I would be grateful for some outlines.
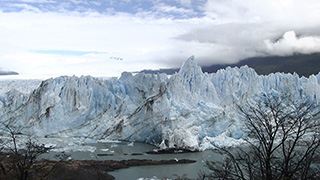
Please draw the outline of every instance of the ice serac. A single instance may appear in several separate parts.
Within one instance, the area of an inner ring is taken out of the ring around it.
[[[12,121],[15,126],[24,127],[22,133],[32,134],[43,137],[83,137],[93,139],[113,139],[144,142],[154,144],[163,148],[185,148],[193,150],[202,150],[219,146],[231,146],[242,142],[241,138],[245,135],[242,122],[236,109],[236,105],[270,92],[283,92],[293,94],[296,99],[306,95],[319,103],[320,91],[320,74],[301,78],[296,74],[277,73],[266,76],[260,76],[252,69],[246,66],[238,68],[227,68],[212,74],[203,73],[192,55],[182,66],[179,72],[168,78],[166,74],[151,75],[142,73],[136,75],[126,72],[122,73],[121,78],[102,79],[94,78],[89,76],[75,77],[64,76],[46,80],[34,87],[34,91],[21,91],[15,86],[0,93],[0,122]]]

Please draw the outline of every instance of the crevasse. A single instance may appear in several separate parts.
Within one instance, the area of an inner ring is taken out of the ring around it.
[[[0,94],[0,121],[4,122],[14,119],[14,126],[24,127],[23,133],[35,135],[41,137],[86,137],[94,139],[112,139],[145,142],[165,148],[185,148],[193,150],[203,150],[220,146],[231,146],[241,143],[244,135],[243,124],[236,110],[236,105],[271,91],[290,93],[297,99],[307,95],[319,103],[320,91],[320,74],[301,78],[296,74],[277,73],[266,76],[260,76],[252,69],[246,66],[238,68],[227,68],[212,74],[203,73],[192,55],[182,66],[179,72],[168,78],[166,74],[149,75],[144,73],[133,75],[125,71],[120,78],[100,79],[88,76],[76,77],[70,77],[64,76],[44,81],[32,91],[20,91],[16,88],[8,88]]]

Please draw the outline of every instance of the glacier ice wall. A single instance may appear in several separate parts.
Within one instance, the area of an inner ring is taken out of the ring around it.
[[[169,147],[184,148],[201,150],[218,146],[233,145],[241,142],[241,138],[244,134],[243,124],[238,116],[236,106],[250,99],[272,91],[282,92],[294,94],[298,99],[302,96],[309,96],[319,103],[320,91],[320,74],[301,78],[296,74],[277,73],[266,76],[260,76],[252,69],[246,66],[239,68],[227,68],[212,74],[203,73],[192,55],[182,66],[179,72],[168,78],[166,74],[149,75],[141,73],[134,76],[130,73],[124,72],[120,78],[100,79],[88,76],[76,77],[70,77],[64,76],[43,81],[39,86],[30,93],[22,92],[16,89],[9,90],[5,93],[0,93],[0,122],[6,122],[11,121],[16,127],[23,127],[22,132],[42,137],[84,137],[96,139],[113,139],[144,142],[154,144],[164,148]]]

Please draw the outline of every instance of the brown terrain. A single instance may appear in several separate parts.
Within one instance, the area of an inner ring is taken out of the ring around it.
[[[160,161],[144,159],[131,159],[129,160],[125,160],[119,161],[111,160],[99,161],[89,160],[57,161],[40,161],[32,165],[30,169],[26,169],[28,172],[28,179],[33,180],[33,179],[54,180],[85,180],[89,179],[94,180],[111,180],[115,178],[107,173],[119,169],[128,168],[132,166],[143,166],[171,164],[178,164],[193,163],[197,161],[184,159],[178,160],[160,160]],[[13,166],[13,162],[9,154],[1,153],[0,166],[0,180],[4,180],[6,179],[10,180],[19,179],[16,175],[20,172],[18,168]]]

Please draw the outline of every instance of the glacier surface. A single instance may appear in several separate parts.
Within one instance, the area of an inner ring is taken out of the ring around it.
[[[16,127],[20,127],[23,134],[31,134],[35,136],[56,138],[63,137],[79,137],[99,140],[110,139],[143,142],[153,144],[162,148],[185,148],[193,150],[203,150],[220,146],[233,146],[243,142],[244,132],[244,126],[236,107],[247,101],[263,94],[275,91],[281,93],[283,92],[293,94],[298,98],[302,96],[307,96],[319,103],[320,91],[320,74],[307,77],[300,77],[296,74],[277,73],[266,76],[259,75],[252,69],[246,66],[238,68],[227,68],[211,74],[203,73],[192,55],[182,66],[179,72],[169,77],[165,74],[154,75],[141,73],[136,75],[126,72],[122,73],[121,78],[101,79],[89,76],[75,77],[64,76],[39,82],[35,81],[28,86],[26,82],[9,83],[0,82],[0,122],[10,122]]]

